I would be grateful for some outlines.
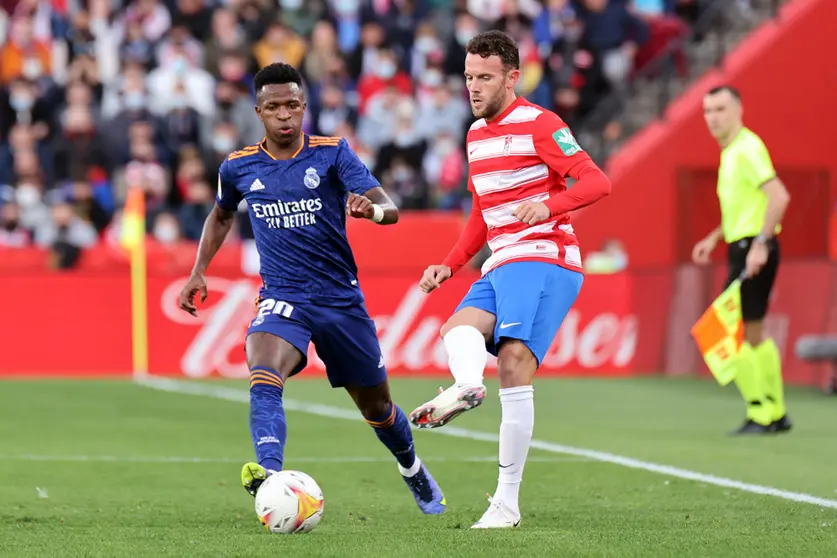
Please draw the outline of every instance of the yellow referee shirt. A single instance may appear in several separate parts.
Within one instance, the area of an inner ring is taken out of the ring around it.
[[[761,187],[776,175],[768,150],[760,138],[747,128],[743,128],[736,138],[722,150],[718,178],[717,192],[722,216],[722,231],[725,242],[729,244],[744,238],[758,236],[763,228],[768,199]],[[780,233],[781,227],[777,225],[774,235]]]

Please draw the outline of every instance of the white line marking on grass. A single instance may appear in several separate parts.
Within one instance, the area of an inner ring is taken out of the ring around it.
[[[533,439],[530,447],[548,452],[586,458],[591,460],[615,464],[621,466],[738,490],[761,495],[771,496],[795,502],[837,509],[837,500],[825,499],[808,494],[788,491],[766,486],[747,483],[713,475],[709,475],[676,467],[652,463],[610,453],[562,445]],[[154,389],[176,393],[206,396],[236,402],[249,403],[249,393],[235,389],[164,378],[136,379],[138,384]],[[286,409],[322,416],[356,421],[363,420],[357,411],[329,406],[286,399],[284,405]],[[443,435],[480,441],[498,443],[498,435],[449,426],[432,432]]]
[[[176,456],[123,456],[101,455],[40,455],[23,454],[19,455],[0,455],[0,461],[64,462],[101,462],[124,463],[180,464],[184,463],[195,464],[207,463],[212,464],[243,463],[241,458],[220,458]],[[334,463],[338,464],[355,463],[391,463],[394,459],[390,456],[373,457],[361,456],[345,456],[343,457],[295,457],[288,459],[289,464],[300,463]],[[462,463],[473,462],[497,462],[497,456],[479,456],[466,458],[428,457],[422,456],[423,461],[430,462]],[[532,457],[527,462],[564,463],[589,462],[587,458],[563,457]]]

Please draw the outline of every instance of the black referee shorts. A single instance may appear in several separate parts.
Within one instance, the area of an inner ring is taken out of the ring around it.
[[[768,241],[768,259],[765,265],[757,276],[743,281],[741,287],[742,313],[744,321],[760,321],[766,316],[770,295],[777,273],[780,260],[780,250],[778,240],[774,237]],[[729,273],[726,286],[730,285],[744,270],[746,266],[746,260],[753,238],[745,238],[728,245],[728,253]]]

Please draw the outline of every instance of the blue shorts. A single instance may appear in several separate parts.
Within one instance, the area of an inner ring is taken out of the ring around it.
[[[584,277],[582,273],[544,262],[512,262],[492,270],[472,285],[469,291],[457,308],[456,312],[465,307],[475,307],[496,315],[493,344],[488,347],[489,352],[496,356],[501,340],[505,338],[521,340],[532,352],[540,364],[579,293]]]
[[[247,334],[259,332],[272,334],[285,340],[299,350],[302,355],[301,363],[292,371],[291,375],[298,374],[307,364],[308,343],[313,342],[318,355],[325,365],[327,376],[333,388],[350,386],[369,387],[378,385],[387,380],[386,372],[374,322],[370,317],[363,303],[345,307],[331,307],[305,303],[289,303],[281,300],[281,295],[262,288],[258,302],[258,315],[251,321]]]

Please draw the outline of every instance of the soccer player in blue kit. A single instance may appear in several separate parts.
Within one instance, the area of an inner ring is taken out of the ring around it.
[[[306,106],[300,73],[290,65],[275,62],[255,74],[256,111],[263,124],[266,138],[260,143],[231,153],[220,167],[216,204],[205,223],[193,271],[180,296],[180,308],[196,316],[195,296],[205,301],[207,290],[204,273],[233,225],[235,213],[242,199],[246,201],[260,259],[262,281],[256,316],[249,325],[245,347],[250,375],[250,428],[257,462],[244,464],[241,476],[244,487],[253,497],[269,474],[282,470],[287,430],[282,397],[286,380],[306,367],[308,344],[313,342],[332,386],[345,388],[382,443],[393,453],[401,474],[423,513],[440,515],[445,509],[445,497],[425,466],[416,455],[409,421],[401,409],[392,402],[374,322],[370,319],[357,278],[357,269],[346,235],[346,216],[365,218],[384,226],[398,222],[397,208],[343,138],[309,136],[300,131]]]

